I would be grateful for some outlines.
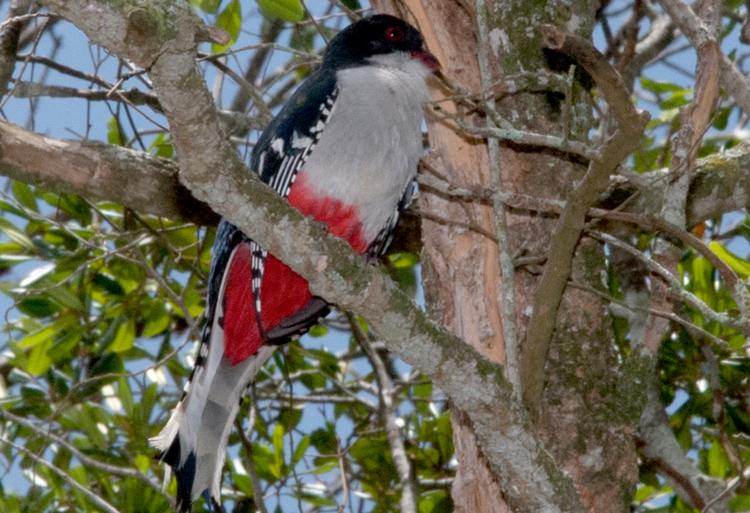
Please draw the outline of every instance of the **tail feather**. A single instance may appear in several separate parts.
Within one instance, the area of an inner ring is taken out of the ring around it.
[[[189,510],[192,503],[190,493],[195,476],[196,464],[196,459],[194,454],[189,454],[184,464],[180,465],[180,443],[179,434],[177,434],[168,450],[161,452],[158,457],[165,463],[169,465],[173,468],[178,487],[177,492],[177,509],[183,513]]]
[[[236,362],[225,354],[224,315],[224,297],[231,272],[232,262],[238,252],[234,251],[226,264],[230,272],[225,272],[222,280],[214,313],[204,332],[196,364],[182,398],[172,412],[169,421],[158,435],[150,439],[151,444],[160,451],[159,458],[173,468],[177,481],[177,502],[180,512],[188,511],[192,503],[206,490],[219,501],[221,474],[229,434],[239,409],[239,403],[244,390],[274,350],[276,346],[260,345],[252,355],[240,362]]]
[[[160,451],[159,458],[173,468],[177,481],[177,503],[181,512],[188,511],[192,503],[207,490],[216,500],[220,500],[221,473],[225,459],[229,435],[239,410],[240,400],[244,391],[279,344],[286,342],[304,332],[329,311],[329,304],[310,294],[307,282],[270,255],[266,258],[264,252],[249,240],[237,240],[233,247],[220,246],[221,254],[230,253],[229,257],[216,259],[210,279],[208,308],[209,316],[193,372],[187,384],[182,398],[172,412],[169,420],[161,432],[149,441]],[[269,273],[263,276],[264,259]],[[261,299],[266,307],[261,315]]]
[[[180,512],[188,511],[191,504],[207,489],[214,498],[219,499],[221,476],[229,435],[238,412],[243,391],[275,349],[275,347],[263,345],[252,358],[232,367],[226,360],[219,365],[216,372],[202,382],[194,383],[189,393],[173,411],[170,420],[160,434],[149,441],[161,452],[158,457],[173,468],[177,482],[177,501]]]
[[[212,380],[210,392],[204,407],[195,451],[198,462],[193,489],[196,498],[204,489],[209,489],[212,496],[219,500],[221,472],[225,458],[229,435],[239,410],[240,400],[247,385],[256,375],[275,349],[274,346],[263,345],[252,357],[237,365],[233,366],[225,359]]]

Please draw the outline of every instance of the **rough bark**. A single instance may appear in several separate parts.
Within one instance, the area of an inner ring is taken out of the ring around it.
[[[616,412],[617,361],[612,349],[610,325],[602,302],[588,294],[567,290],[563,296],[546,366],[536,371],[544,374],[543,406],[536,423],[539,435],[558,462],[573,478],[584,505],[591,511],[623,511],[627,506],[637,481],[637,463],[631,434],[634,418],[625,423]],[[419,208],[429,214],[463,222],[462,226],[423,222],[423,261],[427,302],[443,323],[484,354],[502,364],[519,365],[506,360],[501,313],[503,293],[496,241],[463,226],[477,226],[484,232],[495,233],[495,213],[490,205],[464,204],[435,194],[423,193]],[[492,81],[552,66],[554,71],[566,73],[572,61],[542,52],[539,32],[528,28],[548,22],[586,37],[593,28],[595,3],[548,3],[545,10],[523,2],[497,1],[489,5],[489,40]],[[416,1],[406,3],[425,34],[429,48],[441,59],[446,76],[470,94],[482,91],[479,63],[471,57],[477,54],[477,14],[465,4],[449,1]],[[504,191],[565,201],[586,169],[577,159],[565,154],[551,154],[538,148],[507,143],[501,145],[499,163]],[[471,139],[444,120],[428,119],[431,148],[430,168],[449,180],[451,187],[471,190],[492,185],[487,145],[481,140]],[[561,113],[559,97],[520,90],[496,99],[499,112],[517,128],[545,134],[568,135],[583,141],[589,119],[583,87],[577,85],[571,113]],[[486,473],[481,451],[474,448],[471,424],[461,415],[454,415],[454,431],[459,469],[452,496],[458,511],[503,511],[497,501],[498,483],[503,492],[513,485]],[[509,254],[537,257],[540,264],[545,259],[557,219],[522,210],[507,211]],[[520,341],[527,331],[540,278],[532,267],[515,273],[515,322]],[[579,246],[572,264],[572,279],[600,287],[599,277],[604,263],[600,245],[590,242]],[[465,118],[467,124],[481,125],[486,122],[478,115]],[[572,134],[561,134],[566,123],[570,123]],[[376,8],[390,10],[384,2],[375,2]]]
[[[420,197],[419,210],[427,216],[422,225],[423,252],[422,257],[425,297],[430,312],[441,322],[487,358],[502,365],[506,360],[502,337],[501,298],[501,273],[496,242],[481,233],[451,224],[457,221],[491,233],[495,232],[495,216],[491,205],[468,204],[435,194],[423,193]],[[470,5],[453,2],[425,0],[405,3],[425,36],[428,48],[438,57],[447,78],[466,91],[474,93],[482,90],[475,35],[475,13]],[[456,512],[485,513],[508,511],[495,476],[491,472],[478,442],[470,419],[454,404],[451,416],[458,468],[451,494]],[[428,116],[430,152],[429,171],[446,178],[452,186],[460,188],[490,187],[492,183],[487,146],[483,140],[468,136],[452,123],[435,114]],[[396,4],[372,2],[379,11],[405,14],[396,10]],[[451,92],[437,88],[432,94],[435,99],[443,98]],[[456,115],[455,105],[443,104],[445,109]],[[476,124],[482,122],[476,115],[466,120]],[[444,223],[429,220],[434,217],[450,220]]]
[[[639,477],[634,444],[631,436],[633,425],[620,417],[616,403],[618,367],[613,347],[610,321],[601,302],[587,294],[568,288],[562,296],[545,368],[538,368],[545,381],[537,427],[540,436],[559,464],[572,476],[588,511],[613,512],[626,510]],[[534,9],[525,2],[499,2],[494,5],[492,31],[499,31],[499,39],[505,42],[499,53],[497,73],[502,76],[550,66],[554,71],[565,73],[574,62],[557,54],[542,51],[539,44],[540,33],[527,34],[521,25],[537,27],[546,22],[578,35],[589,37],[593,27],[596,2],[549,2],[544,9]],[[572,194],[585,169],[577,160],[565,155],[549,155],[535,150],[507,145],[501,151],[503,180],[506,190],[543,198],[566,199]],[[589,119],[586,76],[578,73],[572,92],[571,110],[567,112],[552,96],[520,92],[502,99],[497,107],[506,119],[513,119],[514,113],[521,113],[515,127],[585,141]],[[508,222],[513,254],[521,249],[531,256],[546,257],[556,221],[521,211],[508,212]],[[571,278],[600,289],[604,262],[601,246],[587,241],[579,245],[572,262]],[[526,268],[516,274],[516,309],[520,340],[526,332],[540,279]],[[564,135],[566,123],[571,132]]]

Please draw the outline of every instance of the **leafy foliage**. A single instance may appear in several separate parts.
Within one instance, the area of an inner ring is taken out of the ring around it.
[[[175,480],[162,489],[163,470],[146,441],[162,427],[190,372],[202,317],[213,229],[137,213],[110,202],[97,202],[8,181],[0,198],[0,288],[6,301],[0,367],[0,462],[8,479],[0,480],[0,512],[75,511],[167,512],[173,504]],[[243,400],[236,430],[231,434],[222,483],[225,511],[254,511],[263,504],[267,511],[397,511],[402,482],[393,459],[393,447],[383,427],[385,417],[396,423],[419,490],[418,513],[452,512],[450,489],[455,472],[453,433],[444,396],[429,382],[390,356],[364,322],[336,313],[299,342],[279,349]],[[750,361],[745,337],[686,303],[674,301],[681,323],[673,322],[664,337],[660,357],[660,394],[677,440],[703,473],[727,482],[740,476],[750,459]],[[299,0],[258,0],[257,4],[232,0],[190,0],[197,13],[230,33],[229,45],[206,48],[205,71],[222,102],[251,117],[261,117],[260,105],[242,98],[244,87],[228,82],[213,64],[224,59],[243,69],[248,88],[256,88],[270,109],[278,108],[319,57],[320,29],[328,38],[347,16],[337,4],[307,5],[325,26],[315,26]],[[113,94],[103,103],[87,102],[86,112],[65,126],[73,133],[171,159],[174,153],[160,113],[119,101]],[[654,114],[642,147],[629,164],[643,174],[668,166],[673,156],[669,138],[679,129],[679,108],[692,102],[693,84],[662,70],[652,79],[643,71],[634,82],[636,101]],[[80,59],[42,79],[27,69],[20,78],[81,90],[112,91],[132,87],[149,94],[143,73],[93,49],[86,76],[79,73]],[[750,277],[750,223],[744,211],[701,223],[694,232],[743,279]],[[679,272],[686,290],[715,312],[737,313],[734,293],[714,267],[691,248],[683,247]],[[644,461],[634,507],[641,511],[693,511],[662,480],[659,465]],[[746,122],[728,100],[716,108],[699,157],[739,144]],[[419,258],[412,253],[391,254],[382,266],[413,296],[419,296]],[[2,112],[18,124],[27,117],[42,126],[49,122],[35,100],[28,104],[11,98]],[[28,50],[56,58],[55,40],[76,38],[73,27],[62,25],[39,33],[41,44]],[[227,123],[227,133],[246,157],[257,134]],[[625,317],[614,317],[614,330],[622,357],[628,356],[630,328]],[[738,2],[727,2],[726,39],[736,38]],[[745,481],[730,503],[736,512],[750,508]],[[609,267],[608,292],[618,300],[623,296],[615,271]],[[639,233],[638,248],[646,253],[655,246],[653,233]],[[660,50],[659,62],[668,64],[675,40]],[[607,27],[604,41],[612,51],[619,43]],[[618,17],[604,9],[601,26]],[[360,9],[357,0],[344,0],[346,10]],[[382,394],[393,397],[393,407],[387,408]],[[62,105],[64,100],[44,101],[45,105]],[[384,367],[387,381],[377,374]]]
[[[80,197],[39,190],[20,182],[10,182],[0,200],[0,269],[5,276],[0,286],[8,301],[4,327],[4,351],[0,369],[3,432],[2,463],[11,478],[0,484],[0,511],[101,511],[104,504],[120,512],[167,512],[174,503],[175,479],[162,491],[164,470],[146,440],[160,431],[192,368],[203,308],[214,228],[140,214],[108,202],[91,202]],[[347,319],[340,314],[313,330],[302,344],[292,344],[277,353],[243,401],[236,432],[231,435],[223,483],[226,510],[253,511],[260,499],[270,511],[293,508],[335,510],[340,504],[390,512],[398,501],[400,484],[382,426],[378,384],[368,357],[351,336]],[[426,478],[420,511],[443,511],[450,502],[445,490],[453,473],[451,428],[440,392],[382,352],[392,375],[383,386],[394,391],[395,410],[389,413],[399,420],[417,474]],[[111,144],[136,148],[166,159],[174,156],[161,116],[112,101],[96,130]],[[268,27],[267,45],[288,37],[290,59],[279,74],[257,75],[271,106],[280,104],[291,89],[311,69],[301,57],[315,52],[315,28],[303,23],[284,36]],[[210,48],[215,53],[235,47],[249,24],[258,23],[257,11],[247,20],[238,0],[192,2],[196,9],[232,36],[228,46]],[[260,2],[262,10],[286,21],[299,22],[306,16],[298,0]],[[412,293],[416,294],[416,256],[393,255],[393,272]],[[269,19],[263,27],[284,26]],[[258,134],[249,133],[241,147]],[[106,67],[106,59],[93,65]]]

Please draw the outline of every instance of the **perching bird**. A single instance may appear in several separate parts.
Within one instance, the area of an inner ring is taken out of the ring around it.
[[[400,213],[409,203],[419,160],[423,152],[421,128],[424,102],[428,100],[427,77],[440,66],[434,56],[424,49],[421,34],[409,24],[391,16],[375,14],[342,30],[327,46],[321,67],[301,85],[261,136],[253,152],[251,166],[261,179],[306,215],[327,226],[329,232],[347,241],[360,254],[374,260],[385,250]],[[327,315],[331,304],[311,294],[306,281],[224,219],[216,234],[209,284],[207,321],[194,369],[184,393],[163,430],[150,441],[160,452],[159,457],[173,468],[178,484],[177,505],[184,512],[205,491],[219,501],[221,474],[229,435],[244,391],[277,346],[298,337]]]

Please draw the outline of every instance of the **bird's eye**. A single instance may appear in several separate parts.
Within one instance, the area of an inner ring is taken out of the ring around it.
[[[398,27],[391,27],[387,29],[385,33],[386,37],[392,41],[398,41],[402,39],[403,35],[403,34],[402,30]]]

